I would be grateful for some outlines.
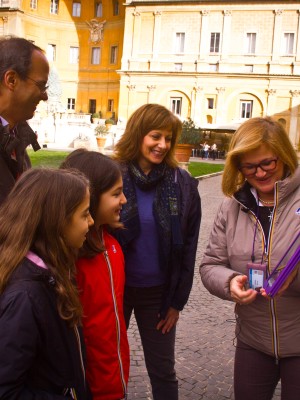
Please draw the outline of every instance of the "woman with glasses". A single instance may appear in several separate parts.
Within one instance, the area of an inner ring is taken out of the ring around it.
[[[271,118],[250,118],[233,135],[226,161],[222,183],[223,192],[227,198],[222,203],[215,219],[209,242],[200,267],[201,278],[205,286],[212,294],[235,303],[236,325],[236,348],[234,374],[235,400],[271,400],[278,382],[281,378],[282,400],[300,399],[300,278],[297,267],[285,282],[277,296],[269,298],[262,287],[264,283],[300,230],[300,171],[296,154],[282,125]]]

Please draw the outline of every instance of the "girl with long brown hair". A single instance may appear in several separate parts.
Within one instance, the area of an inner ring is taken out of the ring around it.
[[[82,246],[89,228],[93,221],[89,213],[89,181],[78,172],[43,169],[32,169],[22,175],[0,209],[0,392],[0,398],[18,399],[23,398],[55,399],[72,398],[89,399],[86,388],[80,330],[78,328],[82,312],[77,290],[73,280],[76,251]]]

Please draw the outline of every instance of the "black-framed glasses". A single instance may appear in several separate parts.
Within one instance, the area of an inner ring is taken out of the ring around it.
[[[277,158],[267,159],[261,161],[260,163],[256,164],[244,164],[239,166],[239,170],[245,177],[249,176],[254,175],[257,173],[257,169],[258,167],[262,170],[266,172],[272,171],[276,169],[277,165],[278,157]]]
[[[48,85],[43,83],[44,82],[39,82],[27,76],[26,78],[30,80],[35,83],[35,84],[39,89],[42,94],[46,93],[46,91],[47,91],[49,87]]]

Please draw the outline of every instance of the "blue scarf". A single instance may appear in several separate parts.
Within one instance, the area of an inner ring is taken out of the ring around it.
[[[141,190],[145,191],[156,188],[153,207],[154,218],[158,229],[160,248],[160,263],[162,268],[166,267],[171,254],[182,249],[183,243],[179,216],[178,191],[175,176],[178,172],[164,163],[154,166],[149,174],[146,176],[136,163],[130,163],[123,166],[123,179],[124,193],[127,199],[127,203],[122,207],[121,220],[126,228],[120,231],[117,237],[126,250],[126,245],[137,237],[140,231],[140,225],[135,187],[136,184]]]

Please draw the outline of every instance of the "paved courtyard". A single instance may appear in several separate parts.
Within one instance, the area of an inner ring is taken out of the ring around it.
[[[200,261],[208,240],[208,236],[218,207],[223,197],[220,187],[221,183],[221,176],[216,176],[200,180],[199,189],[202,201],[202,209],[203,213],[198,246],[194,282],[189,301],[181,314],[177,327],[176,354],[176,369],[179,382],[179,400],[219,400],[234,399],[233,392],[233,366],[235,338],[234,329],[234,307],[232,303],[221,300],[209,294],[202,284],[198,271]],[[128,333],[131,350],[131,365],[128,400],[139,399],[152,400],[151,389],[143,358],[143,354],[138,331],[133,317]],[[273,399],[280,400],[279,388]]]

